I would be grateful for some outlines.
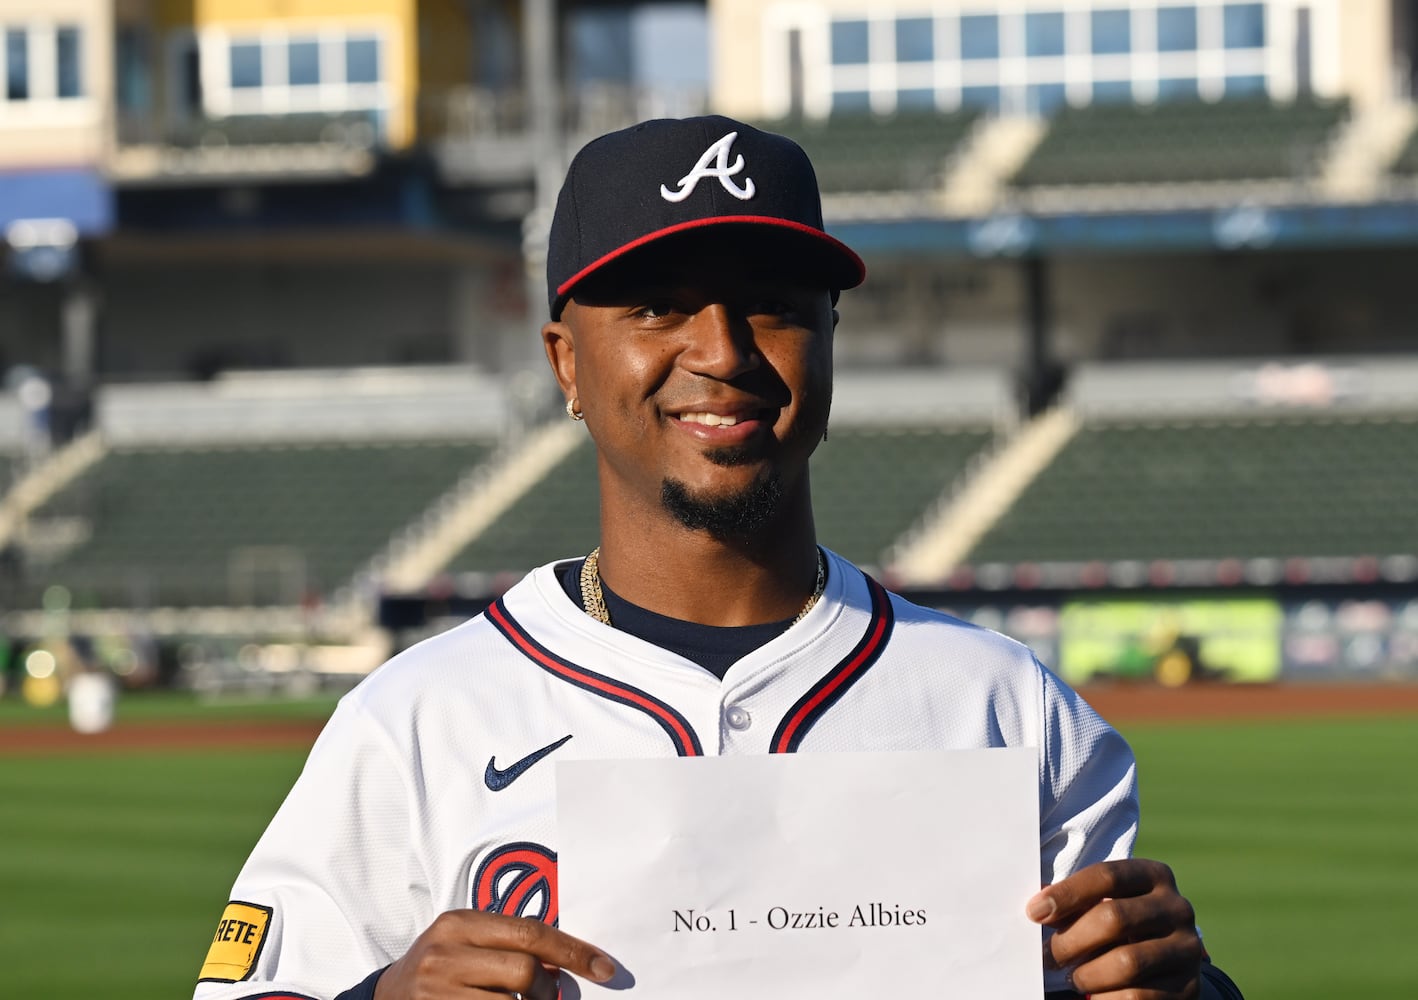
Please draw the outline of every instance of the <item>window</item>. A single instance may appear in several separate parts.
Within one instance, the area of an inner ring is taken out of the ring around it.
[[[1196,78],[1170,78],[1159,80],[1157,93],[1159,101],[1194,100],[1198,98],[1198,84]]]
[[[860,114],[870,112],[870,96],[867,91],[859,90],[839,91],[833,94],[832,113]]]
[[[845,17],[814,23],[813,33],[826,28],[824,62],[817,72],[799,76],[798,91],[825,86],[826,94],[804,94],[794,108],[843,110],[907,111],[958,106],[1048,115],[1071,102],[1113,103],[1157,100],[1215,100],[1222,96],[1267,91],[1274,83],[1268,68],[1292,60],[1292,53],[1279,53],[1267,25],[1274,6],[1256,0],[1032,0],[1028,3],[991,5],[982,1],[963,4],[918,5],[897,17],[864,2],[843,10]],[[785,50],[793,33],[809,29],[784,27]]]
[[[290,42],[288,50],[288,81],[290,86],[315,86],[321,82],[320,47],[318,40],[308,39],[297,39]]]
[[[378,43],[375,38],[349,38],[345,43],[346,69],[346,82],[350,84],[375,84],[381,81]]]
[[[28,100],[30,96],[29,77],[29,57],[28,34],[24,30],[10,29],[5,32],[6,77],[6,99],[13,101],[21,101]]]
[[[1158,50],[1162,52],[1193,51],[1197,49],[1197,12],[1195,7],[1162,7],[1157,10],[1157,36]]]
[[[151,106],[152,98],[150,55],[150,37],[145,27],[132,24],[119,25],[116,32],[115,79],[116,102],[119,108],[124,111],[148,110]]]
[[[899,18],[895,23],[896,51],[897,62],[929,62],[934,60],[934,41],[933,22],[931,18],[917,17]]]
[[[897,110],[902,111],[928,111],[935,109],[935,93],[933,89],[925,88],[905,88],[897,91]]]
[[[1235,75],[1226,77],[1225,82],[1225,96],[1229,98],[1234,97],[1259,97],[1267,94],[1266,77],[1258,75]]]
[[[1060,11],[1047,13],[1028,13],[1025,18],[1026,55],[1033,57],[1046,57],[1063,56],[1065,49],[1065,39],[1064,16]]]
[[[1242,3],[1238,4],[1226,4],[1223,10],[1223,26],[1224,46],[1229,49],[1238,48],[1263,48],[1265,44],[1265,28],[1264,5],[1260,3]]]
[[[233,43],[230,47],[230,85],[233,89],[242,88],[258,88],[262,86],[263,80],[262,52],[260,43]]]
[[[315,30],[307,29],[286,35],[269,30],[259,35],[224,35],[216,29],[201,37],[201,57],[228,66],[200,95],[200,112],[216,117],[260,115],[368,113],[377,131],[382,132],[383,115],[391,109],[391,97],[383,71],[384,39],[368,31],[350,32],[335,24]]]
[[[1107,81],[1094,81],[1092,88],[1092,99],[1094,103],[1124,103],[1129,102],[1133,99],[1132,82],[1124,80],[1111,80]]]
[[[960,50],[962,59],[971,60],[996,59],[999,55],[999,18],[995,15],[968,15],[960,17]]]
[[[1066,103],[1066,86],[1058,82],[1047,84],[1033,84],[1028,87],[1026,97],[1027,107],[1030,112],[1047,116],[1056,111]]]
[[[831,26],[831,60],[834,65],[854,65],[867,63],[869,54],[868,31],[868,22],[864,20],[834,21]]]
[[[964,86],[961,91],[961,103],[963,107],[982,109],[997,113],[1001,107],[1001,89],[997,86]]]
[[[80,31],[75,27],[59,27],[55,33],[56,53],[56,97],[63,99],[74,99],[82,96],[82,77]]]
[[[1125,54],[1131,51],[1131,11],[1124,9],[1118,10],[1096,10],[1091,13],[1092,53],[1099,55]]]

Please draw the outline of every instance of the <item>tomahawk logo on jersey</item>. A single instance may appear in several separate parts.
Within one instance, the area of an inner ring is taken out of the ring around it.
[[[566,596],[551,565],[535,570],[479,617],[403,652],[345,697],[312,751],[306,768],[237,879],[232,897],[271,910],[264,942],[243,982],[200,982],[197,1000],[223,1000],[280,992],[329,999],[399,957],[439,912],[469,906],[556,922],[555,761],[689,755],[1032,746],[1039,752],[1041,882],[1052,882],[1088,863],[1127,855],[1136,831],[1134,763],[1121,738],[1019,643],[903,601],[830,552],[824,597],[801,621],[734,664],[721,679],[672,653],[594,620]]]

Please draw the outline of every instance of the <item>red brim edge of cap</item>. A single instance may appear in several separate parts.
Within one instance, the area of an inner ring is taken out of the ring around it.
[[[846,282],[832,282],[833,288],[842,289],[856,287],[865,279],[865,265],[858,255],[845,244],[819,229],[790,220],[766,216],[743,215],[739,216],[720,216],[681,223],[648,233],[617,248],[584,267],[558,286],[557,291],[558,298],[564,296],[579,282],[596,270],[638,248],[668,236],[698,228],[728,224],[742,224],[763,225],[800,233],[820,242],[828,249],[835,250],[854,275]]]

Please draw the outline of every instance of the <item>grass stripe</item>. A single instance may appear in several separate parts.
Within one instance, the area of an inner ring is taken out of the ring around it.
[[[1418,981],[1418,953],[1409,940],[1418,920],[1418,804],[1413,777],[1415,722],[1405,717],[1368,720],[1135,725],[1124,728],[1140,759],[1144,821],[1139,851],[1172,863],[1182,889],[1195,903],[1212,952],[1252,999],[1331,1000],[1338,996],[1408,996]],[[71,1000],[136,1000],[187,996],[235,873],[302,765],[304,751],[267,749],[0,758],[0,959],[5,995]],[[194,705],[176,700],[139,710],[174,719],[193,715]],[[285,708],[315,718],[330,704]]]

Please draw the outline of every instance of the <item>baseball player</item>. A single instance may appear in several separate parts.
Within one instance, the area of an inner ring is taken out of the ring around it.
[[[600,983],[616,971],[606,953],[557,929],[557,846],[552,759],[1026,746],[1038,749],[1041,893],[1018,904],[1044,927],[1047,989],[1154,999],[1231,995],[1207,973],[1192,911],[1164,864],[1128,858],[1138,824],[1134,758],[1121,737],[1019,643],[903,601],[815,539],[807,461],[828,430],[836,296],[865,278],[858,255],[824,232],[812,165],[793,142],[722,117],[644,123],[590,142],[571,163],[550,230],[545,348],[571,419],[584,422],[599,452],[599,548],[535,570],[478,617],[397,656],[341,701],[299,779],[240,873],[201,970],[195,1000],[478,997],[555,998],[560,969]]]

